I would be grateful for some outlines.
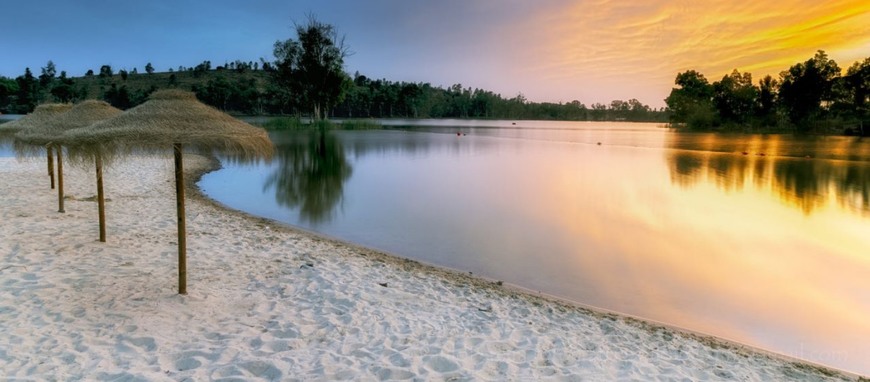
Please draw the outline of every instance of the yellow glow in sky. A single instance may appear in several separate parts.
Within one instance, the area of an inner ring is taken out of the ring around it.
[[[599,0],[574,3],[565,9],[551,9],[539,14],[529,29],[537,31],[532,38],[546,43],[538,45],[536,59],[529,64],[530,77],[546,78],[555,86],[566,83],[579,87],[596,88],[599,92],[609,87],[634,86],[640,100],[658,104],[670,92],[676,73],[690,69],[699,70],[712,82],[735,69],[751,72],[755,81],[768,74],[778,77],[779,73],[792,65],[812,57],[817,50],[823,50],[843,68],[870,55],[870,2],[863,0],[818,1],[813,0],[751,1],[677,1],[657,0],[638,2]],[[620,93],[631,94],[630,89]]]

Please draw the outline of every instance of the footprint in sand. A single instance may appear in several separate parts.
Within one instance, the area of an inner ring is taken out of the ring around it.
[[[374,374],[377,376],[378,380],[384,381],[403,380],[409,380],[415,377],[416,375],[406,370],[396,369],[383,368],[379,368],[374,370]]]
[[[183,352],[179,355],[175,362],[175,369],[179,371],[186,371],[198,368],[203,365],[202,359],[208,362],[212,363],[218,360],[221,354],[217,353],[210,353],[202,351],[191,350]]]
[[[411,365],[410,361],[406,358],[399,352],[391,352],[393,353],[386,357],[390,364],[397,367],[403,368],[410,367]]]
[[[96,379],[99,381],[128,381],[133,382],[146,381],[148,380],[144,378],[130,373],[125,372],[121,372],[116,374],[102,373],[97,374]]]
[[[276,330],[270,332],[274,337],[282,339],[290,339],[299,338],[300,332],[296,329],[292,327],[287,327],[282,329]]]
[[[232,365],[224,366],[213,371],[209,379],[215,381],[249,381],[261,379],[268,381],[278,381],[282,379],[283,373],[271,363],[262,361],[247,361]]]
[[[120,352],[127,352],[134,351],[134,349],[150,353],[157,349],[156,341],[150,337],[129,337],[121,335],[117,339],[116,349]]]
[[[505,378],[511,374],[511,365],[506,362],[502,361],[494,361],[488,361],[481,367],[481,371],[491,378]]]
[[[428,368],[436,372],[441,373],[448,373],[456,371],[459,369],[459,365],[452,360],[440,355],[434,356],[427,356],[423,358],[423,361]]]
[[[271,353],[278,353],[288,351],[293,349],[293,347],[288,341],[281,340],[277,341],[272,341],[267,344],[266,347]]]
[[[181,371],[185,371],[195,369],[201,366],[203,364],[195,358],[185,358],[176,361],[175,366],[176,370]]]

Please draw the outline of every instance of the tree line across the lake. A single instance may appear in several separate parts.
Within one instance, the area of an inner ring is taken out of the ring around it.
[[[144,102],[152,91],[163,88],[184,88],[193,90],[200,100],[222,110],[239,114],[280,114],[320,119],[326,117],[355,118],[466,118],[612,121],[616,120],[667,122],[667,111],[647,106],[635,99],[615,100],[608,104],[596,103],[588,106],[576,100],[568,103],[530,102],[521,94],[509,98],[485,89],[474,89],[457,84],[445,88],[427,83],[397,82],[381,79],[372,79],[356,72],[353,76],[344,71],[344,60],[350,52],[333,27],[310,16],[307,23],[296,26],[297,38],[275,42],[273,51],[274,61],[235,61],[217,65],[204,61],[192,67],[181,66],[158,72],[149,61],[140,73],[137,68],[116,70],[109,65],[102,65],[97,72],[89,70],[81,77],[72,77],[49,61],[37,76],[28,68],[17,78],[0,77],[0,113],[26,114],[43,102],[74,102],[85,99],[102,99],[119,108],[126,109]]]
[[[855,63],[844,71],[821,50],[804,62],[797,63],[779,74],[778,79],[768,75],[759,80],[757,85],[753,83],[752,75],[736,70],[711,84],[700,72],[690,70],[677,74],[675,82],[676,86],[666,99],[672,123],[694,129],[750,130],[759,131],[794,131],[800,133],[816,132],[823,133],[843,133],[851,135],[870,135],[870,57]]]
[[[181,88],[193,90],[200,100],[219,109],[237,114],[260,115],[273,114],[311,116],[312,111],[290,101],[272,77],[273,67],[267,62],[263,65],[230,63],[214,67],[207,61],[192,67],[181,67],[163,72],[141,73],[134,69],[114,72],[110,65],[103,65],[99,75],[91,72],[81,77],[69,77],[63,70],[59,76],[52,76],[54,64],[49,62],[37,78],[28,67],[24,74],[12,79],[0,76],[0,112],[10,114],[26,114],[42,102],[74,102],[86,99],[102,99],[119,108],[126,109],[144,102],[153,90],[165,88]],[[651,108],[635,99],[611,101],[608,105],[597,103],[588,106],[576,100],[568,103],[529,102],[522,94],[510,98],[482,89],[474,89],[457,84],[445,88],[427,83],[397,82],[381,79],[372,79],[357,73],[346,86],[340,102],[324,111],[329,117],[350,118],[464,118],[602,121],[630,121],[667,122],[667,113],[662,109]]]

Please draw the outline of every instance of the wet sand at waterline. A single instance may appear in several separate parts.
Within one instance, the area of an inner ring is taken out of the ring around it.
[[[70,380],[209,380],[599,380],[648,379],[681,380],[848,380],[856,378],[730,343],[538,297],[487,281],[340,243],[223,208],[191,191],[187,194],[188,296],[177,295],[175,197],[172,159],[142,156],[115,164],[104,171],[107,202],[108,243],[99,243],[93,167],[69,167],[65,173],[66,213],[56,213],[56,194],[50,189],[44,162],[0,158],[0,372],[4,377]],[[216,166],[206,158],[190,155],[184,160],[190,179]]]

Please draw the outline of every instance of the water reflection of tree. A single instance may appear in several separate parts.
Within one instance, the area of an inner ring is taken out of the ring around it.
[[[331,133],[324,131],[295,133],[276,143],[276,155],[274,159],[278,168],[268,177],[264,188],[275,187],[276,200],[280,205],[292,208],[299,207],[301,218],[312,223],[322,222],[330,219],[333,211],[343,197],[343,184],[351,176],[352,167],[347,159],[342,145]]]
[[[697,153],[684,153],[672,152],[668,159],[671,181],[683,187],[689,187],[700,181],[704,162],[704,158]]]
[[[718,186],[728,191],[734,191],[743,189],[749,170],[749,159],[744,156],[726,155],[712,155],[708,161],[709,171],[716,175],[714,177]]]
[[[833,176],[834,168],[829,161],[819,160],[774,160],[773,164],[774,182],[774,189],[781,198],[799,207],[806,213],[810,213],[816,208],[824,204],[827,199],[826,191],[831,183],[836,181]]]
[[[691,187],[703,182],[710,182],[727,191],[738,191],[747,187],[747,180],[756,188],[768,189],[781,199],[808,214],[832,200],[844,207],[870,213],[870,164],[866,161],[817,159],[819,155],[840,155],[844,158],[866,158],[865,147],[860,143],[850,142],[843,146],[849,148],[842,154],[840,148],[834,150],[823,148],[824,154],[813,150],[814,146],[804,142],[788,143],[799,148],[801,156],[789,157],[787,152],[783,152],[782,142],[776,137],[746,138],[746,146],[734,146],[735,137],[727,136],[721,139],[733,152],[710,152],[701,146],[721,147],[714,141],[719,138],[705,137],[702,143],[684,137],[669,141],[666,157],[672,182],[682,187]],[[780,156],[773,156],[768,153],[780,153]]]

